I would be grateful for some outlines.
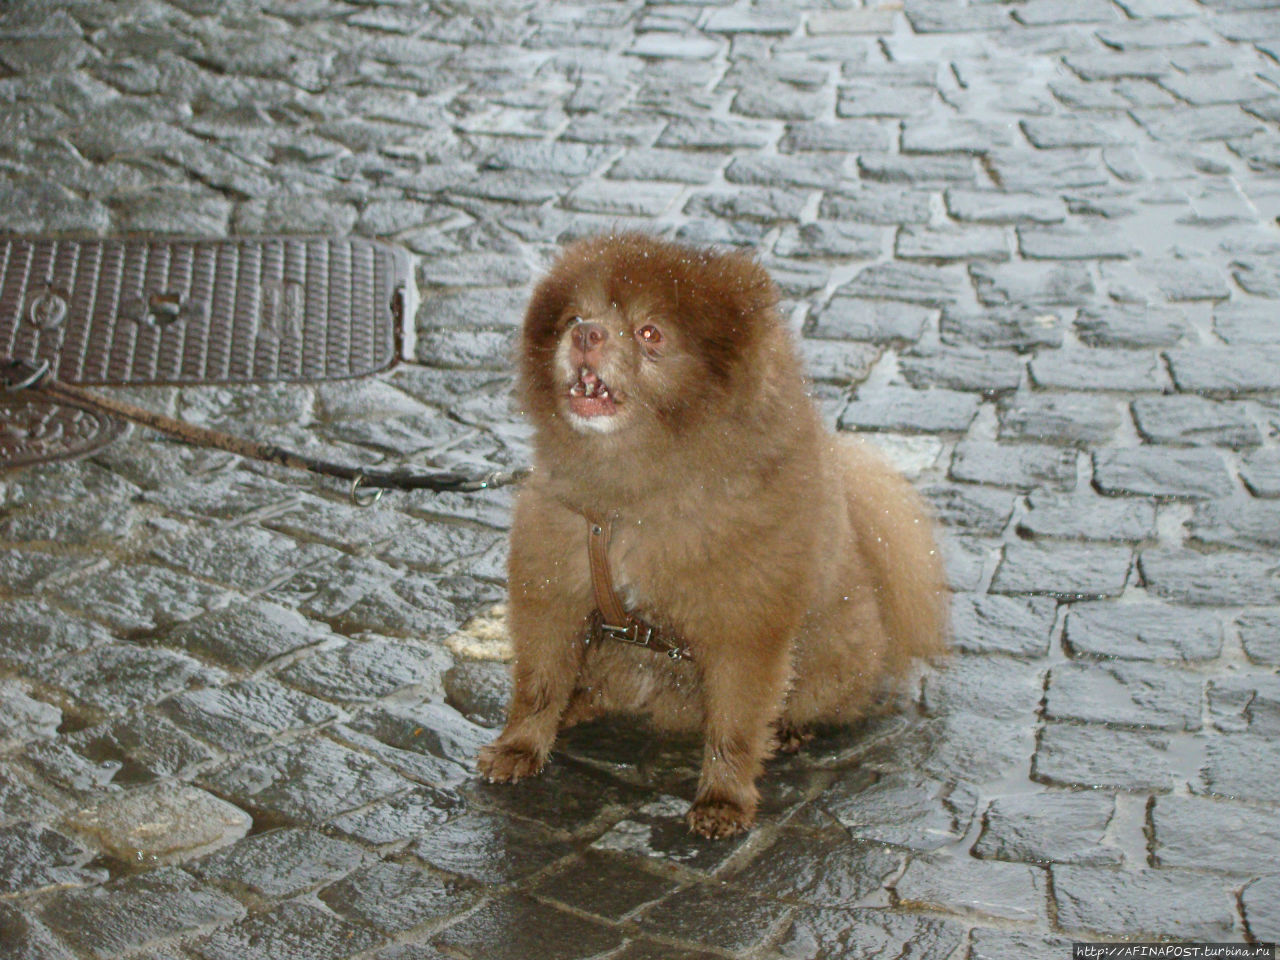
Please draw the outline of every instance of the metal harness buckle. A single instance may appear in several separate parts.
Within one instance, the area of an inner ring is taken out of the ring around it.
[[[651,645],[654,632],[654,627],[636,622],[624,626],[620,626],[601,623],[599,628],[601,632],[618,641],[647,647]],[[644,628],[642,636],[641,633],[642,625]]]

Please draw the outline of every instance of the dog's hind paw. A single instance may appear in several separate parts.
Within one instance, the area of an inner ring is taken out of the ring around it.
[[[708,800],[696,802],[691,808],[686,818],[690,831],[711,839],[722,839],[747,831],[754,823],[754,811],[747,810],[735,803],[728,801],[716,801]]]
[[[540,773],[545,761],[545,756],[528,747],[495,741],[481,749],[478,758],[477,767],[481,775],[491,783],[506,782],[515,783],[520,780],[535,776]]]

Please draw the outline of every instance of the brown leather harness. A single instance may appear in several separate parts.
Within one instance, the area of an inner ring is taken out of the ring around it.
[[[626,611],[615,590],[607,553],[612,531],[612,520],[587,515],[589,565],[596,608],[586,639],[587,645],[607,639],[644,647],[663,653],[673,660],[693,660],[692,653],[682,639],[674,632],[654,625]]]

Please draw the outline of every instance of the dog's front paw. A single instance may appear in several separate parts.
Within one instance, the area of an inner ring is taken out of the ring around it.
[[[514,783],[522,779],[536,776],[541,770],[545,762],[545,756],[526,746],[504,743],[500,739],[482,748],[479,754],[477,765],[480,774],[490,782],[507,782]]]
[[[686,817],[690,831],[711,839],[722,839],[746,831],[753,825],[755,818],[754,810],[748,810],[737,804],[726,800],[705,800],[694,803]]]

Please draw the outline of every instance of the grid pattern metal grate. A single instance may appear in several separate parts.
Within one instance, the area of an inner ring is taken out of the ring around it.
[[[403,336],[400,308],[411,298],[410,258],[403,250],[364,238],[278,237],[211,239],[112,239],[70,240],[12,237],[0,239],[0,357],[33,362],[49,360],[53,376],[67,383],[97,385],[194,384],[338,379],[367,375],[392,364]]]

